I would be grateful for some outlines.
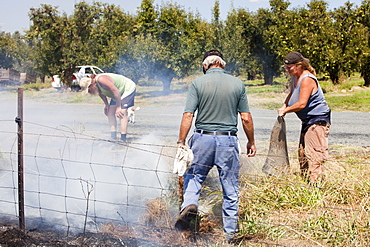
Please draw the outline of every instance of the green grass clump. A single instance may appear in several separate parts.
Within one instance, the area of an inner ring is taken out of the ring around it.
[[[25,90],[34,90],[38,91],[42,89],[49,88],[51,87],[50,83],[44,83],[36,82],[38,83],[25,84],[22,86],[24,89]]]
[[[253,86],[248,86],[246,90],[248,94],[257,94],[274,93],[279,93],[284,92],[285,89],[286,91],[286,86],[284,85],[278,84],[274,84],[276,85],[271,85]]]
[[[335,111],[353,111],[370,112],[370,90],[363,90],[365,91],[361,91],[350,94],[346,94],[344,93],[340,95],[326,95],[326,99],[330,107]]]
[[[343,81],[342,83],[335,85],[330,81],[320,81],[320,85],[322,88],[324,92],[334,92],[344,90],[351,90],[353,87],[360,86],[360,87],[364,85],[364,80],[361,78],[357,76],[355,76],[353,77]]]

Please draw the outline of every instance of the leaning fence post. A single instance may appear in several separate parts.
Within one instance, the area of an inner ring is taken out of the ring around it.
[[[18,193],[19,225],[20,229],[25,230],[25,226],[24,205],[24,174],[23,170],[24,166],[23,159],[23,88],[18,88],[18,115],[15,120],[18,125]]]

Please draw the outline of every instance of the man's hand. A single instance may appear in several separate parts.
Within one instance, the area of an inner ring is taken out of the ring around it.
[[[117,107],[116,112],[116,116],[119,118],[123,118],[125,114],[125,112],[121,107]]]
[[[247,144],[247,155],[248,157],[252,157],[255,156],[256,152],[256,148],[255,144],[251,144],[249,141]]]

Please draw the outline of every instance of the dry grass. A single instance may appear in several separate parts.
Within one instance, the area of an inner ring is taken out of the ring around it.
[[[338,146],[332,148],[331,158],[328,162],[324,181],[318,185],[309,185],[298,175],[293,174],[283,177],[272,177],[253,179],[246,178],[241,189],[241,213],[240,217],[241,235],[258,234],[265,234],[265,241],[270,241],[287,246],[367,246],[370,241],[370,209],[369,205],[370,197],[370,184],[368,180],[370,173],[370,164],[368,159],[370,152],[370,147],[344,147]]]

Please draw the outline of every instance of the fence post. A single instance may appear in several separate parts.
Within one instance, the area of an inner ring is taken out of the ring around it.
[[[19,225],[20,229],[25,230],[25,226],[24,205],[24,174],[23,170],[24,166],[23,159],[23,88],[18,88],[18,115],[15,120],[18,125],[18,193]]]

